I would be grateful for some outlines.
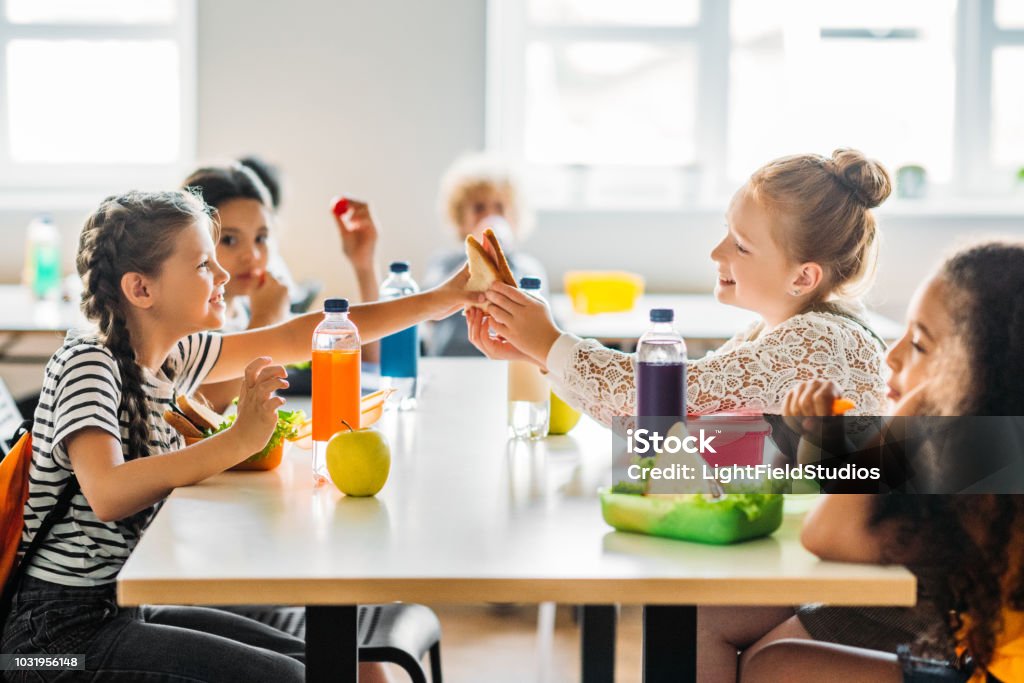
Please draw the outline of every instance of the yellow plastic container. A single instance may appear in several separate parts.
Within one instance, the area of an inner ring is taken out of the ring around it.
[[[638,297],[642,295],[644,287],[644,279],[638,274],[622,271],[568,271],[564,277],[565,291],[571,299],[574,311],[581,314],[593,314],[609,312],[622,312],[632,310]]]

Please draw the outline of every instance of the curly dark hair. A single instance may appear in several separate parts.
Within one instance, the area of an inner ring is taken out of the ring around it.
[[[1024,296],[1024,243],[986,242],[958,252],[948,259],[939,270],[938,277],[947,286],[949,294],[948,309],[954,322],[955,332],[967,352],[968,371],[962,374],[968,381],[961,404],[961,415],[1024,415]]]
[[[124,454],[126,461],[149,455],[148,407],[143,387],[144,379],[133,348],[127,322],[127,304],[121,289],[121,278],[130,271],[154,276],[173,250],[171,242],[181,230],[201,220],[208,220],[208,207],[193,193],[182,191],[160,192],[134,192],[108,197],[86,221],[80,236],[76,260],[77,270],[84,284],[81,307],[86,317],[97,324],[101,338],[115,359],[120,373],[121,391],[119,411],[128,418],[128,446]]]
[[[1020,555],[1024,546],[1016,534],[1024,520],[1024,495],[916,495],[892,494],[877,497],[871,525],[893,524],[897,549],[888,553],[888,562],[912,564],[926,557],[927,565],[942,581],[931,597],[940,613],[950,616],[947,623],[938,625],[934,632],[922,634],[918,645],[930,654],[947,654],[959,643],[965,645],[975,663],[984,670],[990,663],[1002,625],[1002,610],[1007,607],[1024,611],[1024,575],[1020,570]]]
[[[1019,530],[1024,528],[1024,495],[890,495],[877,497],[872,525],[893,524],[897,542],[889,560],[910,564],[923,557],[942,577],[943,589],[935,597],[938,607],[951,618],[942,633],[926,635],[924,640],[946,640],[941,645],[949,648],[965,625],[962,640],[975,662],[984,669],[990,663],[1002,625],[1002,609],[1024,610],[1024,573],[1021,569],[1024,546]],[[962,368],[958,406],[960,415],[989,416],[1024,416],[1024,296],[1024,243],[988,242],[957,252],[943,264],[937,275],[944,285],[956,340],[966,356],[966,369]]]

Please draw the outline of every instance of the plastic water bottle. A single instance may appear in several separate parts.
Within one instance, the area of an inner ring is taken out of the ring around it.
[[[318,485],[327,481],[326,455],[327,443],[337,431],[360,429],[361,411],[361,389],[360,378],[361,346],[357,328],[348,318],[349,304],[346,299],[333,298],[325,300],[323,321],[314,330],[312,341],[313,472],[314,484]]]
[[[42,215],[33,219],[28,226],[25,270],[24,275],[25,284],[30,287],[35,297],[41,300],[58,298],[61,284],[61,256],[59,232],[49,216]]]
[[[549,428],[550,410],[550,386],[547,379],[536,365],[527,361],[510,361],[508,368],[508,418],[510,433],[513,438],[528,439],[541,439],[547,436]],[[541,300],[540,294],[541,282],[539,278],[525,277],[520,280],[520,287],[525,293]]]
[[[651,327],[639,338],[636,378],[638,426],[665,435],[674,423],[686,420],[687,354],[685,343],[679,333],[673,328],[674,313],[673,309],[651,309],[650,314]]]
[[[416,405],[419,347],[418,326],[413,326],[383,338],[380,349],[380,372],[383,388],[392,388],[396,390],[390,400],[402,410],[412,410]],[[397,261],[390,264],[390,273],[381,286],[381,299],[394,299],[418,293],[420,289],[410,275],[408,262]]]

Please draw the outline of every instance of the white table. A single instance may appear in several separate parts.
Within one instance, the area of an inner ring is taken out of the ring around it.
[[[798,543],[798,520],[789,519],[773,537],[731,547],[714,547],[616,532],[603,523],[595,490],[610,478],[611,432],[586,419],[571,434],[531,443],[506,441],[505,364],[479,359],[425,359],[422,364],[423,387],[417,412],[386,415],[380,426],[392,443],[392,477],[377,498],[350,500],[331,487],[312,488],[309,453],[293,448],[279,469],[265,473],[227,473],[173,492],[118,577],[118,598],[123,604],[166,603],[207,604],[304,604],[311,606],[307,636],[308,680],[339,680],[338,671],[355,672],[356,604],[398,600],[454,603],[551,601],[607,606],[589,609],[584,621],[584,680],[610,680],[614,649],[613,603],[646,604],[648,632],[676,640],[671,647],[651,648],[647,681],[659,680],[658,657],[668,657],[675,681],[695,664],[696,604],[777,605],[818,601],[849,605],[911,605],[915,599],[915,579],[904,569],[819,562]]]
[[[605,343],[616,344],[630,351],[639,337],[649,326],[649,309],[654,308],[672,308],[675,312],[675,326],[692,347],[691,356],[698,355],[717,347],[759,318],[757,314],[747,310],[719,303],[712,294],[648,294],[641,297],[631,311],[618,313],[580,314],[573,310],[570,298],[564,294],[556,294],[551,297],[551,311],[564,329],[583,338],[594,338]],[[868,321],[883,339],[891,341],[903,335],[903,326],[897,322],[873,312],[868,311]]]
[[[17,363],[44,364],[49,358],[53,348],[48,348],[45,354],[16,354],[11,351],[16,345],[30,335],[47,335],[63,337],[69,329],[87,327],[89,323],[82,314],[77,302],[55,301],[38,301],[27,287],[19,285],[0,285],[0,363]]]

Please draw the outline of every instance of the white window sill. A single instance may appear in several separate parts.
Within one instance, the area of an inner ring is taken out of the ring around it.
[[[89,211],[95,209],[103,199],[112,193],[99,189],[84,189],[78,190],[58,189],[44,190],[38,190],[0,191],[0,211],[19,212]]]
[[[995,218],[1024,219],[1024,194],[1008,198],[970,199],[891,199],[875,210],[878,217],[941,218]],[[550,223],[573,222],[590,219],[616,219],[624,217],[642,221],[648,220],[657,221],[674,218],[714,216],[723,216],[729,204],[729,198],[723,198],[719,203],[704,203],[683,208],[659,207],[582,207],[537,207],[536,212],[541,222]]]

